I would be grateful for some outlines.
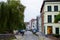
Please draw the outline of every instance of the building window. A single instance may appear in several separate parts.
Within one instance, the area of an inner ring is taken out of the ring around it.
[[[52,15],[48,15],[48,23],[52,23]]]
[[[54,11],[58,11],[58,6],[54,6]]]
[[[44,27],[44,34],[45,32],[45,25]]]
[[[57,15],[54,15],[54,19],[55,19]]]
[[[59,28],[54,29],[56,30],[56,34],[59,34]]]
[[[34,26],[33,25],[33,27],[34,27]]]
[[[54,15],[54,19],[55,19],[57,15]]]
[[[48,11],[51,11],[51,6],[49,6],[47,7]]]

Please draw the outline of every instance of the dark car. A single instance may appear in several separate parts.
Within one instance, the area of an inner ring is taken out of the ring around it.
[[[20,30],[18,31],[21,35],[22,34],[23,37],[25,30]]]
[[[33,29],[32,32],[35,33],[38,31],[35,29]]]

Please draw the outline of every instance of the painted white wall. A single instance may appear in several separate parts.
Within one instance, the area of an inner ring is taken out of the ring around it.
[[[55,29],[56,27],[60,28],[60,24],[58,23],[56,24],[54,23],[54,15],[58,15],[60,10],[60,2],[45,2],[45,4],[44,4],[44,27],[45,27],[45,34],[47,34],[47,26],[52,26],[53,29],[53,34],[55,34]],[[48,17],[47,17],[48,15],[52,15],[52,23],[48,23]],[[47,6],[51,6],[52,7],[52,11],[50,12],[47,11]],[[54,6],[58,6],[58,12],[54,12]],[[59,34],[60,34],[60,31],[59,31]],[[60,29],[59,30],[60,30]]]
[[[60,11],[60,2],[45,2],[44,8],[44,12],[48,11],[47,10],[47,6],[52,6],[52,10],[54,13],[54,6],[56,6],[57,5],[59,9],[57,10]]]
[[[31,29],[32,29],[31,25],[31,21],[29,21],[30,30]]]
[[[32,29],[37,29],[36,22],[36,21],[35,19],[32,23]],[[34,27],[33,28],[33,26],[34,26]]]
[[[45,29],[45,34],[47,34],[47,26],[52,26],[52,31],[53,29],[52,33],[55,34],[55,29],[56,27],[60,28],[60,24],[58,23],[54,24],[56,23],[46,23],[45,25],[44,23]],[[60,29],[59,28],[59,30],[60,30]],[[59,32],[59,34],[60,34],[60,33]]]
[[[29,23],[26,27],[27,30],[31,30]]]
[[[54,15],[55,15],[59,14],[60,8],[60,2],[45,2],[44,9],[44,23],[47,23],[47,15],[52,15],[52,22],[54,22]],[[52,12],[48,12],[47,10],[47,6],[51,6],[52,10]],[[54,12],[54,6],[58,5],[56,6],[58,6],[58,12]]]
[[[54,23],[54,18],[55,20],[54,15],[58,15],[60,13],[58,12],[45,12],[44,15],[44,23],[48,23],[48,15],[52,15],[52,23]]]

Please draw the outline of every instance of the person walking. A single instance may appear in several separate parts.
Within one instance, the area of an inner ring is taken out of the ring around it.
[[[23,36],[25,31],[26,30],[19,30],[18,32]]]

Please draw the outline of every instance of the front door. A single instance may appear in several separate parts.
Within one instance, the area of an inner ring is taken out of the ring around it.
[[[52,34],[52,26],[48,26],[47,29],[47,34]]]
[[[56,34],[59,34],[59,28],[56,28]]]

